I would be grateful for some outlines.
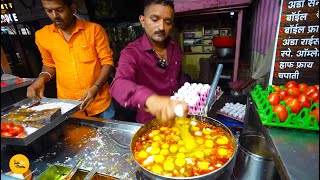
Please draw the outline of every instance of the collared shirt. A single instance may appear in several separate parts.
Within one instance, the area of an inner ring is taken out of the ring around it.
[[[103,65],[109,65],[113,66],[113,62],[112,51],[109,46],[109,42],[108,37],[103,28],[98,24],[77,19],[76,20],[75,28],[69,41],[66,41],[60,29],[59,29],[52,24],[44,27],[35,33],[36,42],[42,57],[43,65],[57,69],[56,70],[57,96],[62,99],[80,100],[85,91],[92,87],[99,75]],[[100,113],[109,107],[111,101],[111,97],[109,93],[109,85],[106,83],[101,89],[94,100],[86,110],[90,116]]]
[[[168,65],[165,70],[157,66],[159,59],[154,51],[146,34],[143,35],[143,36],[133,42],[129,43],[127,47],[121,51],[121,53],[116,74],[111,85],[111,94],[122,106],[137,109],[137,115],[136,120],[141,123],[146,123],[154,118],[151,114],[146,112],[144,107],[146,101],[149,96],[156,94],[158,95],[169,96],[173,95],[185,81],[185,78],[182,74],[181,68],[182,58],[180,49],[177,43],[171,39],[167,44],[166,48],[167,52]]]

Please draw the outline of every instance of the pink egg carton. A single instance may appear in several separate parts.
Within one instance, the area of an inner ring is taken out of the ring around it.
[[[189,114],[200,115],[203,111],[206,104],[208,100],[208,96],[210,89],[208,91],[203,94],[198,94],[200,98],[199,99],[195,105],[191,106],[189,106],[188,112]],[[217,99],[218,100],[221,96],[222,96],[223,92],[219,86],[218,85],[214,93],[214,99],[212,103],[213,105]],[[199,91],[198,93],[200,93]]]

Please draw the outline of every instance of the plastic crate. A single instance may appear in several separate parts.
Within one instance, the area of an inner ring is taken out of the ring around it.
[[[251,92],[251,94],[252,98],[255,103],[257,108],[257,112],[263,125],[268,126],[274,126],[279,127],[299,129],[312,130],[319,131],[319,125],[317,121],[315,116],[311,115],[309,115],[312,110],[319,107],[319,104],[315,103],[312,104],[310,108],[302,108],[300,112],[298,114],[294,113],[291,112],[291,108],[287,106],[286,106],[285,102],[281,101],[280,104],[285,106],[286,107],[288,111],[288,115],[287,119],[283,122],[280,122],[278,115],[278,114],[272,111],[273,107],[269,102],[267,99],[268,95],[272,92],[274,92],[274,90],[272,86],[268,86],[264,91],[260,85],[257,85]],[[283,85],[281,88],[284,89]]]
[[[237,130],[241,132],[242,132],[243,126],[244,128],[244,123],[229,117],[219,114],[218,114],[216,118],[216,119],[222,123],[230,129],[234,135],[236,134]]]

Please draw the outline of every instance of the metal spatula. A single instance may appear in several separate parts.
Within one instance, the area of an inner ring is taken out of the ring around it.
[[[202,115],[207,116],[207,114],[210,110],[212,105],[213,105],[214,99],[213,100],[214,96],[214,93],[217,87],[220,77],[223,67],[223,64],[218,64],[218,65],[214,78],[212,82],[210,91],[208,96],[207,101],[205,105],[203,110]]]

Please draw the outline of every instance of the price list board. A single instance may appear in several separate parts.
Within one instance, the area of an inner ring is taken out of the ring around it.
[[[277,85],[283,85],[287,82],[292,80],[300,83],[304,82],[310,85],[319,84],[319,0],[283,0],[282,5],[282,10],[280,16],[280,25],[277,39],[273,71],[272,84]]]

